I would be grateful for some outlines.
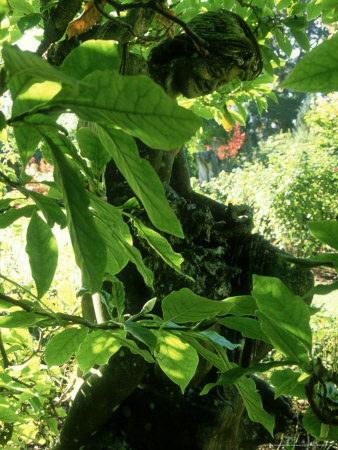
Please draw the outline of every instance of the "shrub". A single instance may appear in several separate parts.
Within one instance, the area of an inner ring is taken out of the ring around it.
[[[216,200],[237,204],[241,202],[252,207],[254,211],[255,228],[267,238],[287,251],[291,250],[299,256],[308,256],[322,249],[322,245],[309,234],[306,224],[311,220],[326,220],[333,219],[337,213],[337,157],[334,146],[318,145],[317,136],[306,131],[300,131],[295,134],[287,133],[281,134],[271,137],[260,145],[260,161],[252,163],[244,163],[242,167],[236,169],[230,173],[222,172],[218,178],[201,185],[195,184],[196,188],[206,193]]]

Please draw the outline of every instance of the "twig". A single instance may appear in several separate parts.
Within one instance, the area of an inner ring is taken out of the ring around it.
[[[0,331],[0,351],[3,359],[4,369],[8,368],[10,365],[10,363],[5,349],[4,344],[2,339],[1,330]]]
[[[187,35],[189,35],[199,50],[202,54],[208,53],[207,51],[208,43],[193,31],[190,28],[187,24],[176,16],[172,15],[160,7],[156,0],[151,0],[146,3],[137,3],[121,4],[120,2],[113,0],[107,0],[107,2],[115,8],[117,12],[125,11],[132,9],[151,9],[166,18],[180,25]],[[98,4],[98,0],[94,0],[95,7],[102,13],[102,9]],[[115,18],[111,18],[110,14],[103,13],[104,16],[110,20],[115,21]]]

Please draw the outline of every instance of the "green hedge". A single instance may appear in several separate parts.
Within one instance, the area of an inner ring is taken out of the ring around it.
[[[253,207],[254,213],[255,229],[274,243],[299,256],[309,256],[322,249],[322,244],[310,235],[306,225],[307,221],[334,219],[338,212],[338,156],[335,145],[323,145],[323,141],[318,142],[318,136],[302,131],[294,135],[287,133],[281,134],[271,137],[261,145],[258,153],[259,161],[252,163],[244,162],[242,166],[229,173],[222,172],[219,177],[208,183],[199,183],[194,180],[194,187],[220,201],[237,204],[243,203]]]

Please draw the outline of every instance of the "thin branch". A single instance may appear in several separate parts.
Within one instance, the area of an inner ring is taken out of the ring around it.
[[[5,349],[4,344],[2,339],[1,330],[0,331],[0,350],[3,360],[4,366],[3,368],[5,369],[9,367],[10,365],[10,363]]]
[[[208,54],[207,47],[208,47],[208,43],[193,31],[191,29],[187,24],[176,16],[172,15],[160,7],[156,0],[151,0],[146,3],[136,3],[123,4],[117,1],[113,0],[107,0],[107,2],[115,8],[117,12],[125,11],[132,9],[151,9],[166,18],[180,25],[187,35],[189,35],[201,53],[205,55]],[[102,13],[102,9],[98,5],[98,0],[94,0],[95,7]],[[107,13],[102,14],[110,20],[112,19]],[[116,19],[113,17],[113,21]]]

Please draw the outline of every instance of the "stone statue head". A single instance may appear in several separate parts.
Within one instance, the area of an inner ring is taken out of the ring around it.
[[[228,11],[222,11],[201,13],[187,23],[191,30],[207,42],[207,52],[202,52],[188,35],[184,33],[179,34],[173,39],[167,39],[151,50],[148,60],[150,74],[155,81],[162,85],[169,95],[175,97],[181,94],[189,98],[193,98],[211,93],[236,78],[245,81],[254,80],[262,71],[262,58],[256,40],[248,26],[240,16]]]

